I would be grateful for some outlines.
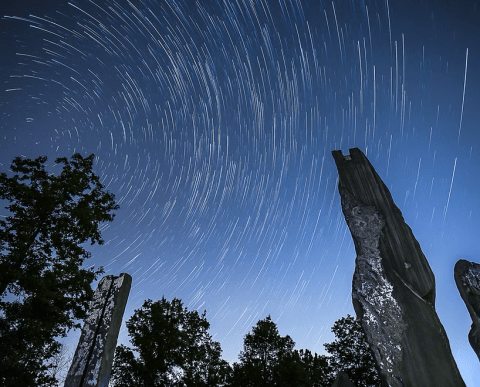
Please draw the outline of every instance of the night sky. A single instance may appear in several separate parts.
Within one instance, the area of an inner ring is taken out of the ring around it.
[[[114,221],[103,228],[104,246],[92,246],[91,264],[104,266],[107,274],[129,273],[134,277],[125,319],[147,299],[180,297],[190,309],[206,310],[214,339],[221,343],[225,360],[236,361],[245,335],[257,321],[271,314],[282,335],[289,334],[299,347],[325,354],[322,344],[334,340],[330,328],[337,319],[353,313],[351,290],[355,250],[341,210],[332,150],[358,147],[366,154],[390,190],[435,273],[437,286],[437,311],[449,337],[454,356],[468,386],[480,386],[480,365],[466,338],[472,321],[452,279],[454,263],[461,258],[479,262],[480,118],[480,14],[476,1],[357,0],[343,1],[298,0],[164,1],[16,1],[0,7],[0,104],[0,171],[7,171],[13,157],[47,155],[51,164],[56,157],[96,153],[96,171],[121,206]],[[128,336],[123,328],[118,341],[127,344]],[[78,331],[68,338],[74,351]]]

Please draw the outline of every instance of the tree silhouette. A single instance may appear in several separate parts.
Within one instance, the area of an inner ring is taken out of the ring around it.
[[[281,359],[292,354],[295,343],[288,335],[284,337],[280,336],[277,326],[271,319],[270,315],[264,319],[258,321],[256,325],[252,327],[252,332],[247,334],[244,339],[243,351],[240,352],[239,358],[240,362],[235,364],[233,370],[233,385],[256,386],[274,386],[275,384],[279,364]]]
[[[269,315],[264,319],[259,321],[244,338],[244,349],[240,353],[238,363],[234,363],[230,384],[232,386],[254,386],[262,387],[279,386],[320,387],[327,386],[324,382],[328,373],[328,364],[324,356],[313,355],[309,350],[302,350],[298,351],[294,349],[295,344],[289,335],[281,337],[277,327]]]
[[[314,354],[309,350],[299,349],[301,350],[294,350],[292,353],[281,358],[277,369],[276,378],[276,386],[321,387],[331,387],[329,376],[330,372],[329,364],[325,356]]]
[[[145,301],[142,308],[135,310],[134,314],[126,323],[133,349],[121,345],[116,349],[112,375],[112,385],[116,387],[131,386],[219,386],[223,385],[229,371],[229,364],[221,359],[221,351],[220,344],[212,340],[211,335],[207,332],[210,326],[205,316],[205,312],[200,316],[197,311],[190,311],[183,307],[181,300],[175,298],[170,302],[164,299],[154,302],[150,300]],[[138,355],[134,356],[134,350]]]
[[[45,168],[46,156],[33,159],[14,158],[10,169],[15,174],[9,178],[6,173],[0,173],[0,199],[9,202],[7,216],[0,220],[0,365],[0,384],[4,386],[41,385],[50,383],[53,378],[47,374],[51,363],[43,361],[59,353],[61,344],[55,338],[66,335],[67,330],[79,326],[78,319],[82,319],[93,294],[91,283],[102,270],[86,269],[81,267],[90,254],[82,245],[86,242],[103,244],[99,227],[101,222],[114,220],[112,211],[118,208],[114,201],[114,195],[107,191],[93,171],[93,154],[85,158],[75,153],[71,159],[58,158],[54,161],[62,167],[60,175],[49,174]]]
[[[332,369],[334,379],[340,370],[346,372],[352,382],[359,387],[363,387],[380,386],[380,383],[375,361],[372,352],[367,344],[363,330],[358,320],[348,314],[347,317],[337,320],[332,328],[332,332],[334,333],[336,338],[334,342],[323,345],[330,355],[329,362]]]

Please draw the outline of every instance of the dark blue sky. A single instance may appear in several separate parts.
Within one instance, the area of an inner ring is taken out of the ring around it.
[[[355,253],[340,207],[332,150],[358,147],[365,152],[389,188],[429,261],[437,279],[437,310],[449,336],[453,352],[468,386],[478,386],[479,364],[466,339],[471,321],[453,281],[453,265],[460,258],[478,261],[480,122],[480,21],[476,2],[358,1],[343,2],[288,0],[246,2],[192,1],[81,1],[19,2],[1,6],[0,34],[0,168],[5,171],[13,157],[47,155],[52,159],[78,152],[97,155],[96,170],[122,206],[114,222],[104,228],[105,245],[93,247],[91,263],[105,266],[108,275],[126,271],[134,277],[126,318],[147,298],[179,297],[191,308],[206,309],[215,339],[221,343],[226,360],[235,361],[246,333],[260,319],[271,313],[282,334],[290,334],[299,347],[323,353],[323,343],[333,340],[330,329],[336,319],[353,312],[350,295]],[[119,340],[127,342],[124,330]]]

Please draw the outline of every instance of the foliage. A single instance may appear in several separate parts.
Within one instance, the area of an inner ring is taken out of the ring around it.
[[[75,153],[71,159],[58,158],[54,161],[62,167],[60,175],[49,174],[45,168],[46,157],[39,157],[33,160],[16,157],[11,164],[12,177],[0,172],[0,199],[9,202],[7,216],[0,220],[0,362],[2,366],[0,373],[0,385],[48,385],[53,379],[48,375],[49,363],[43,360],[59,354],[61,346],[55,339],[65,335],[68,330],[79,326],[78,319],[83,318],[93,293],[91,283],[103,271],[81,268],[84,262],[91,254],[81,245],[86,242],[103,244],[99,227],[101,222],[114,220],[113,210],[117,209],[113,195],[107,191],[93,171],[93,154],[85,158]]]
[[[304,350],[302,348],[299,352],[300,359],[303,364],[304,369],[308,376],[309,386],[316,387],[331,387],[327,377],[330,372],[330,368],[326,357],[322,355],[318,355],[317,353],[313,354],[308,349]]]
[[[281,358],[277,369],[276,382],[275,386],[320,387],[330,387],[331,383],[328,377],[330,369],[326,357],[317,354],[313,354],[308,350],[299,349],[301,350],[295,350],[290,354]]]
[[[174,299],[170,302],[164,299],[154,302],[147,300],[126,323],[133,349],[120,345],[116,350],[112,374],[112,385],[116,387],[133,386],[224,386],[224,381],[229,370],[229,365],[221,357],[220,343],[214,341],[208,331],[210,325],[206,319],[205,312],[200,316],[197,311],[188,311],[179,299]]]
[[[335,334],[336,340],[331,343],[324,344],[325,349],[330,353],[329,362],[333,372],[333,378],[341,371],[345,371],[355,386],[361,387],[380,386],[380,382],[373,355],[366,341],[364,332],[358,320],[348,314],[347,317],[337,320],[332,328],[332,332]]]
[[[252,328],[252,332],[247,334],[244,339],[244,348],[239,357],[240,363],[249,370],[249,375],[254,376],[255,381],[261,381],[261,385],[273,385],[275,378],[275,368],[279,365],[280,359],[292,354],[295,344],[289,335],[284,337],[280,336],[277,326],[271,319],[270,315],[263,320],[259,320],[256,325]]]
[[[239,354],[239,363],[234,364],[231,383],[232,386],[269,386],[274,385],[279,364],[280,358],[292,353],[295,344],[289,336],[281,337],[275,324],[269,315],[263,320],[259,320],[256,325],[252,327],[252,332],[247,334],[244,339],[243,351]]]
[[[313,356],[309,350],[294,350],[295,343],[290,336],[280,336],[276,325],[268,315],[264,320],[260,320],[244,338],[244,349],[239,356],[239,363],[234,364],[230,385],[235,386],[310,386],[323,387],[323,381],[328,371],[328,365],[325,358],[317,355]]]
[[[73,354],[65,344],[61,344],[58,352],[51,358],[47,360],[49,364],[48,369],[48,375],[53,379],[57,381],[51,385],[54,386],[63,386],[71,363],[73,359]]]
[[[250,332],[245,335],[243,349],[239,355],[239,362],[234,363],[232,368],[220,358],[221,352],[220,344],[213,341],[207,332],[209,325],[203,313],[200,317],[196,311],[191,312],[184,308],[181,301],[176,298],[170,303],[163,298],[155,303],[148,299],[141,309],[137,310],[127,323],[130,339],[133,349],[120,345],[116,351],[111,385],[115,387],[138,386],[204,386],[257,387],[330,387],[339,371],[345,371],[356,386],[380,386],[373,358],[364,336],[363,331],[357,320],[350,316],[336,321],[332,329],[337,339],[332,343],[325,345],[330,357],[313,354],[308,350],[294,350],[295,343],[290,336],[281,336],[276,325],[269,316],[257,322]]]

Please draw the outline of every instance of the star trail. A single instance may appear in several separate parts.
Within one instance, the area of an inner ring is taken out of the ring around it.
[[[479,364],[467,341],[470,318],[453,281],[453,265],[460,258],[478,261],[480,174],[478,170],[480,110],[480,27],[476,2],[464,0],[454,5],[419,2],[378,0],[326,1],[295,0],[221,1],[143,0],[83,1],[53,1],[44,7],[26,0],[1,10],[0,168],[5,171],[13,157],[47,155],[50,160],[77,152],[96,155],[96,172],[121,205],[114,222],[103,226],[104,246],[92,246],[90,264],[105,267],[106,274],[128,273],[134,277],[125,320],[147,299],[181,298],[190,309],[206,310],[214,339],[221,343],[225,360],[236,361],[245,335],[258,320],[271,313],[282,334],[290,334],[297,346],[324,354],[323,343],[332,341],[331,327],[338,318],[352,313],[351,290],[355,251],[341,211],[332,149],[361,148],[384,180],[427,256],[437,279],[437,310],[451,341],[452,351],[468,386],[478,385]],[[123,328],[118,341],[129,340]],[[74,348],[78,335],[69,337]]]

